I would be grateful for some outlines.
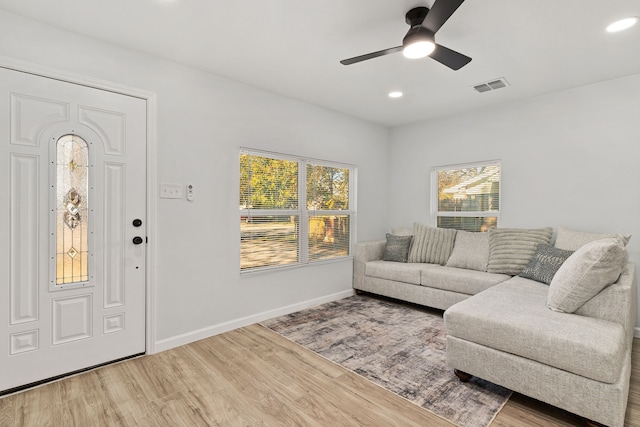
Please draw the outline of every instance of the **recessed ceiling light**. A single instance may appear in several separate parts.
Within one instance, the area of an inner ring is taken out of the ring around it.
[[[609,32],[616,32],[624,30],[630,28],[638,22],[639,18],[634,16],[635,17],[630,17],[619,20],[607,26],[606,31]]]
[[[403,93],[399,91],[393,91],[388,94],[388,96],[391,98],[399,98],[403,96]]]

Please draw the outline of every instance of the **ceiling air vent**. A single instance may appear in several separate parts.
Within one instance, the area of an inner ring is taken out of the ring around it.
[[[500,78],[487,82],[475,85],[473,87],[477,92],[481,93],[499,89],[508,86],[508,82],[503,78]]]

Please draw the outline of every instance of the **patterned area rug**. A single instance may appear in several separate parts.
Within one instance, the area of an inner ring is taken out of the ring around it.
[[[434,310],[368,296],[354,296],[265,321],[262,325],[395,393],[459,426],[470,427],[488,426],[511,395],[510,391],[494,384],[474,378],[469,383],[461,383],[446,365],[446,334],[441,313]]]

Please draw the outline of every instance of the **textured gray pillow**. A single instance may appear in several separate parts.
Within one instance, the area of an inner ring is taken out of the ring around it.
[[[458,230],[456,234],[453,250],[445,266],[482,271],[486,271],[489,257],[489,235],[485,232],[470,232]]]
[[[519,275],[533,256],[539,243],[550,243],[553,230],[551,227],[536,229],[502,228],[493,228],[489,230],[489,259],[487,271],[491,273],[497,273],[513,275]]]
[[[540,243],[532,258],[519,276],[537,281],[542,283],[549,284],[558,270],[567,258],[575,252],[568,250],[559,249],[547,244]]]
[[[616,233],[602,234],[590,233],[572,230],[563,227],[559,227],[556,239],[554,246],[561,249],[576,251],[585,244],[593,241],[608,238],[619,238],[625,247],[631,238],[631,234],[622,234]]]
[[[414,240],[410,250],[408,262],[415,263],[428,263],[445,265],[452,251],[457,230],[453,229],[434,228],[418,223],[414,223],[414,229],[413,236]]]
[[[390,261],[407,263],[409,250],[413,237],[411,236],[399,236],[386,233],[386,243],[383,258],[384,261]]]
[[[568,258],[557,272],[550,284],[547,301],[547,305],[551,310],[568,313],[573,313],[607,286],[617,281],[628,260],[628,254],[623,245],[617,238],[610,238],[593,241],[584,245]]]

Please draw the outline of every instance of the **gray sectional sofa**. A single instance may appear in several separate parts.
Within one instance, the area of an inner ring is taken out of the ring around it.
[[[606,235],[577,232],[562,227],[558,229],[555,244],[551,245],[552,229],[492,229],[487,233],[450,232],[415,224],[413,229],[387,235],[387,240],[357,243],[354,249],[354,289],[445,310],[444,317],[447,334],[447,363],[464,380],[473,375],[606,425],[620,426],[624,424],[631,368],[631,350],[636,319],[636,273],[634,264],[629,263],[625,246],[630,236],[615,234]]]

